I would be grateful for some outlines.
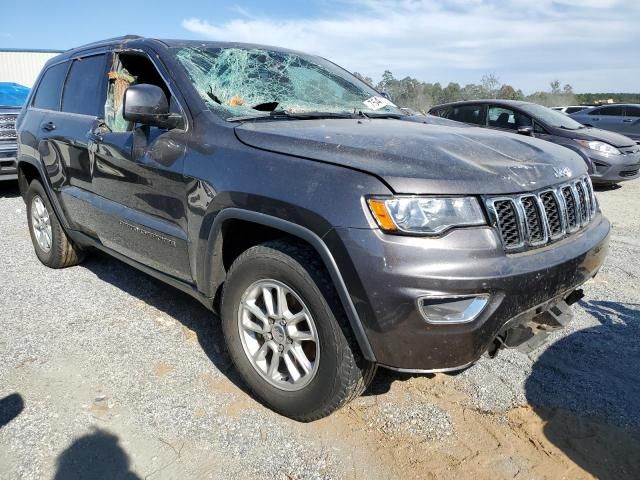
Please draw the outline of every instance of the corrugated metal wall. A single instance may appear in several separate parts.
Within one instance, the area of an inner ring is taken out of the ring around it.
[[[32,87],[40,71],[47,60],[52,57],[58,54],[54,52],[4,51],[0,50],[0,82],[14,82],[28,87]]]

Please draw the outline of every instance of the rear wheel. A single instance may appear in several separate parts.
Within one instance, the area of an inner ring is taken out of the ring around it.
[[[376,366],[362,357],[354,341],[346,318],[329,277],[314,251],[305,246],[281,241],[276,241],[250,248],[232,264],[223,293],[222,316],[224,334],[231,358],[248,386],[260,400],[283,415],[302,421],[311,421],[328,415],[362,393],[375,375]]]
[[[25,197],[27,208],[29,230],[36,255],[42,263],[51,268],[63,268],[79,264],[83,257],[83,253],[68,237],[64,231],[51,205],[42,185],[38,180],[34,180],[30,184]]]

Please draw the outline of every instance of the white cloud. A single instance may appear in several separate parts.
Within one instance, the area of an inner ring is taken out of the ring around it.
[[[218,40],[258,43],[286,47],[322,55],[349,69],[377,78],[388,68],[398,77],[410,75],[426,81],[470,83],[479,81],[483,73],[494,72],[505,82],[528,91],[546,88],[549,81],[556,78],[573,84],[576,91],[633,91],[638,89],[637,79],[640,75],[640,56],[637,52],[640,36],[637,21],[640,17],[640,3],[617,0],[458,0],[423,1],[419,0],[329,0],[326,8],[334,13],[314,18],[275,18],[241,10],[239,18],[219,24],[200,17],[184,19],[181,26],[201,37]]]

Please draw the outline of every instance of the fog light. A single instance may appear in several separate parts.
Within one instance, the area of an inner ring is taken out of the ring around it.
[[[452,296],[448,297],[440,296],[429,296],[418,299],[418,306],[421,313],[427,322],[435,324],[446,324],[467,323],[473,321],[480,315],[487,305],[489,300],[489,295],[481,294],[482,295],[459,296]]]

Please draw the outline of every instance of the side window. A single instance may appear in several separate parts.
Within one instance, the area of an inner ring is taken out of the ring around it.
[[[628,106],[626,107],[625,116],[628,117],[640,117],[640,107],[634,106]]]
[[[430,114],[436,116],[441,117],[445,117],[446,119],[446,115],[448,111],[448,109],[446,108],[438,108],[440,109],[435,109],[430,112]]]
[[[533,126],[535,134],[536,133],[544,134],[548,133],[539,123],[535,122]]]
[[[588,115],[595,116],[601,115],[603,109],[601,108],[597,108],[588,113]]]
[[[522,113],[506,108],[495,106],[491,106],[488,111],[488,122],[491,127],[515,130],[521,127],[529,126],[533,126],[533,121],[531,117]]]
[[[621,106],[609,106],[605,107],[602,107],[597,114],[597,115],[608,116],[623,116],[623,107]]]
[[[468,123],[479,125],[483,125],[485,124],[483,112],[483,105],[479,104],[474,105],[464,105],[451,107],[446,117],[451,120]]]
[[[585,107],[568,107],[565,113],[570,114],[578,112],[582,110],[584,110]]]
[[[53,66],[46,70],[35,94],[32,107],[58,111],[59,110],[62,87],[68,67],[68,61],[63,63]]]
[[[106,55],[102,54],[74,60],[70,69],[64,90],[62,102],[62,111],[72,113],[88,115],[102,118],[102,114],[106,95],[104,77],[106,70]]]
[[[105,123],[114,132],[123,132],[132,130],[134,125],[124,119],[122,109],[125,90],[130,86],[138,84],[150,84],[158,86],[163,89],[170,105],[171,111],[177,113],[179,110],[166,84],[150,59],[143,54],[122,52],[113,55],[113,61],[108,75],[108,90],[106,103],[103,102]]]

